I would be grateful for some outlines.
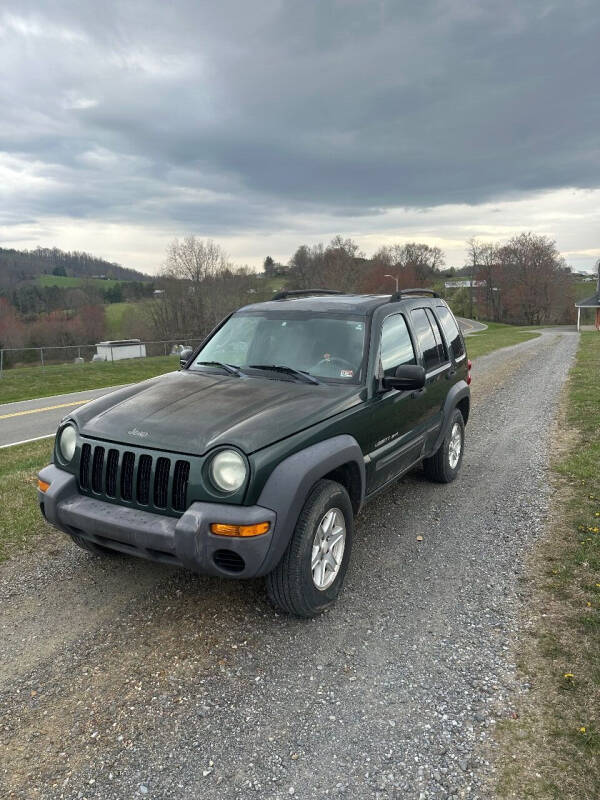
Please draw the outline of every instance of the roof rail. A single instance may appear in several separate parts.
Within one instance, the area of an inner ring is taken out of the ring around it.
[[[407,296],[431,295],[432,297],[439,298],[440,296],[436,291],[426,288],[410,288],[400,290],[392,294],[389,302],[396,302]]]
[[[342,292],[337,290],[323,289],[306,289],[302,290],[283,290],[273,295],[272,300],[282,300],[291,297],[296,297],[306,295],[306,296],[318,294],[327,295],[336,295],[345,294]]]

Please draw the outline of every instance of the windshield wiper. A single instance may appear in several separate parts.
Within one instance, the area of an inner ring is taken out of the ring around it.
[[[198,361],[194,364],[201,366],[214,366],[218,367],[222,369],[228,373],[241,377],[243,374],[238,367],[221,362],[217,361],[206,361],[198,362]]]
[[[284,373],[295,377],[303,382],[313,384],[318,384],[320,383],[314,376],[307,372],[283,365],[261,365],[253,364],[248,366],[253,369],[268,370]]]

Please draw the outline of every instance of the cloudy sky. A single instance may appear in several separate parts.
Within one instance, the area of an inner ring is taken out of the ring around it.
[[[443,247],[449,265],[462,263],[466,238],[504,239],[524,229],[552,236],[572,266],[589,269],[600,254],[600,7],[597,0],[262,0],[101,0],[1,0],[0,11],[0,246],[81,249],[153,273],[160,267],[168,241],[189,233],[219,241],[237,262],[259,265],[267,254],[286,262],[298,244],[326,241],[338,233],[355,238],[368,255],[383,244],[416,239]]]

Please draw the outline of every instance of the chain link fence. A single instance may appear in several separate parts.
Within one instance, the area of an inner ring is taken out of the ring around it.
[[[196,347],[203,338],[181,338],[168,340],[152,341],[128,340],[126,345],[116,342],[107,342],[94,345],[74,345],[0,349],[0,378],[12,368],[27,367],[44,369],[48,366],[71,363],[80,364],[93,361],[112,361],[116,362],[125,358],[143,358],[172,355],[176,356],[183,347]]]

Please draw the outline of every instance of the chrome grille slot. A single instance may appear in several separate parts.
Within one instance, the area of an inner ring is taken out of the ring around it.
[[[159,508],[165,508],[168,500],[168,487],[170,468],[171,463],[170,459],[163,457],[158,457],[156,464],[154,483],[154,505]]]
[[[123,455],[121,474],[121,496],[123,500],[130,501],[133,499],[133,478],[135,457],[133,452],[127,451]]]
[[[91,454],[91,445],[85,443],[82,448],[80,463],[80,473],[79,478],[81,489],[89,489],[89,470]]]
[[[103,446],[96,446],[94,450],[92,465],[92,470],[91,487],[93,492],[100,493],[103,491],[103,485],[102,481],[104,461],[104,457],[105,451]]]
[[[138,463],[136,496],[138,504],[147,505],[149,500],[150,490],[150,481],[152,469],[152,457],[145,454],[140,456]]]
[[[187,490],[189,478],[190,464],[188,461],[178,460],[175,465],[172,494],[172,506],[174,510],[182,511],[186,511]]]
[[[116,497],[117,477],[119,458],[119,452],[115,449],[110,449],[108,453],[106,470],[105,489],[107,496],[112,497]]]

